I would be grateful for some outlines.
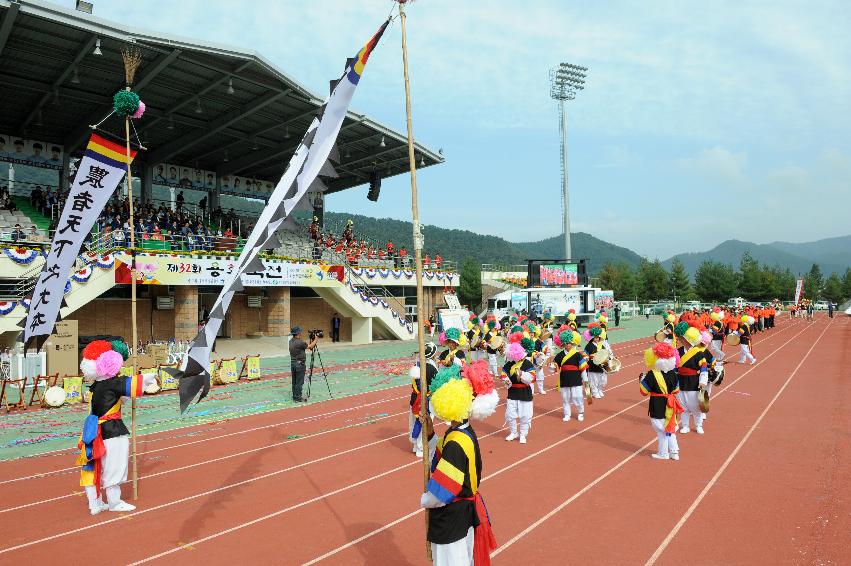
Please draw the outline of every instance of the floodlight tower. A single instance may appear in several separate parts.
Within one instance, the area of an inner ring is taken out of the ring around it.
[[[570,230],[568,180],[567,165],[567,118],[565,110],[565,101],[573,100],[579,90],[583,90],[588,68],[563,62],[557,67],[551,68],[549,73],[550,81],[550,97],[558,101],[561,159],[562,200],[563,210],[563,225],[565,241],[565,259],[571,259],[572,255]]]

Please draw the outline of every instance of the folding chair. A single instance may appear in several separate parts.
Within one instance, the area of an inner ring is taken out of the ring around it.
[[[39,375],[33,378],[33,388],[28,405],[32,406],[37,397],[39,406],[44,404],[44,392],[39,389],[39,384],[44,383],[44,390],[57,384],[59,378],[59,374],[58,372],[52,376],[48,375]]]

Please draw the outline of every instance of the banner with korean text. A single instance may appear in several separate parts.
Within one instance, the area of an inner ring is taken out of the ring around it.
[[[132,150],[128,159],[126,148],[93,133],[88,143],[59,220],[54,238],[43,269],[36,282],[29,311],[23,322],[24,344],[35,338],[39,345],[52,333],[64,302],[64,289],[83,243],[107,202],[126,174],[127,165],[136,155]]]

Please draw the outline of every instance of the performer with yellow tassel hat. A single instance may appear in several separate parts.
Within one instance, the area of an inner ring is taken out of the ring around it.
[[[84,348],[80,369],[84,376],[96,380],[90,387],[91,393],[90,414],[86,417],[78,444],[80,451],[76,464],[82,466],[80,484],[84,488],[91,516],[103,511],[124,512],[134,511],[135,507],[121,499],[121,489],[120,484],[127,481],[130,441],[129,432],[121,417],[122,398],[127,397],[133,398],[143,395],[145,387],[156,381],[156,377],[152,375],[144,382],[141,375],[129,377],[118,375],[123,363],[129,356],[128,346],[122,341],[94,340]],[[102,500],[101,489],[106,492],[107,504]]]
[[[569,328],[571,330],[575,332],[579,330],[576,322],[576,318],[575,309],[569,309],[566,315],[566,324]]]
[[[680,387],[679,400],[684,410],[680,432],[682,435],[690,432],[690,417],[693,417],[697,434],[705,434],[702,426],[703,420],[703,414],[700,410],[698,394],[706,387],[708,380],[709,362],[711,358],[701,341],[700,331],[694,327],[689,327],[683,334],[683,343],[690,347],[681,355],[677,372]]]
[[[751,328],[754,322],[754,318],[745,314],[741,316],[739,326],[737,333],[739,335],[741,355],[738,363],[745,363],[745,360],[749,360],[751,365],[755,364],[756,360],[751,351],[751,340],[752,332]]]
[[[555,344],[564,349],[556,355],[553,360],[559,371],[559,384],[564,412],[563,421],[568,422],[571,418],[571,404],[577,408],[577,420],[581,422],[584,420],[584,403],[583,386],[588,380],[587,370],[588,366],[588,357],[580,347],[580,333],[565,329],[556,337]]]
[[[461,565],[485,565],[490,563],[490,554],[497,546],[491,527],[490,519],[479,489],[483,466],[478,439],[468,419],[485,419],[495,412],[500,397],[494,388],[494,380],[484,360],[466,366],[460,376],[458,366],[442,369],[432,382],[431,404],[437,417],[451,423],[441,440],[436,438],[430,417],[426,421],[432,465],[431,475],[420,501],[421,506],[429,509],[428,522],[428,539],[431,545],[433,563],[438,566]]]
[[[677,396],[679,392],[678,375],[674,370],[676,363],[676,352],[672,346],[663,342],[657,344],[652,348],[645,351],[645,364],[649,371],[641,374],[639,381],[641,395],[650,397],[648,411],[651,421],[651,425],[657,434],[658,444],[657,452],[650,455],[655,459],[664,460],[679,460],[679,449],[676,436],[677,424],[677,415],[683,411]]]
[[[676,337],[674,333],[674,328],[676,317],[673,313],[669,311],[663,315],[663,326],[662,330],[665,335],[664,342],[676,348],[677,344],[676,341]]]

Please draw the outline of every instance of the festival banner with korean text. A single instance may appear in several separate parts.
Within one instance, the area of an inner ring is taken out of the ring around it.
[[[105,205],[125,175],[127,164],[136,155],[132,150],[128,161],[125,148],[94,133],[88,143],[58,223],[56,232],[42,271],[38,278],[33,292],[31,306],[23,325],[25,346],[33,338],[43,340],[52,333],[63,303],[64,289],[70,275],[70,270],[78,257],[82,244]]]
[[[147,256],[139,255],[136,259],[138,275],[137,284],[156,285],[224,285],[228,277],[237,267],[237,262],[231,259],[181,257],[165,256]],[[286,286],[331,287],[343,282],[344,274],[342,267],[315,264],[262,260],[263,270],[251,273],[244,273],[241,278],[242,286],[261,287],[282,287]],[[128,285],[131,281],[130,266],[131,257],[125,253],[118,253],[116,258],[115,283]]]

